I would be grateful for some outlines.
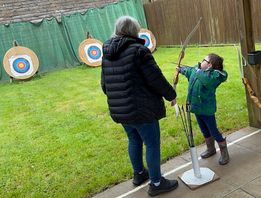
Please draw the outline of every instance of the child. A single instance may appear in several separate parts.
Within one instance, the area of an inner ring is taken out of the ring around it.
[[[222,137],[221,133],[218,131],[215,117],[216,107],[216,97],[215,93],[218,86],[227,79],[227,72],[223,70],[223,58],[215,54],[208,54],[199,64],[193,67],[177,67],[177,70],[188,78],[189,83],[187,101],[190,105],[191,110],[195,115],[199,126],[205,138],[207,150],[201,154],[201,158],[208,158],[216,153],[215,140],[217,141],[220,148],[221,154],[219,161],[219,165],[226,165],[229,161],[229,156],[227,148],[226,139]]]

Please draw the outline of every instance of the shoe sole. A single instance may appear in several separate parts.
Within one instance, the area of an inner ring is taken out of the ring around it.
[[[134,186],[139,186],[149,180],[147,179],[142,182],[140,183],[134,183],[132,182]]]
[[[216,154],[216,152],[211,154],[207,156],[205,156],[205,157],[200,155],[202,159],[205,159],[210,157]]]
[[[223,163],[219,162],[219,165],[225,165],[229,163],[229,160]]]
[[[149,177],[147,178],[141,182],[140,183],[136,183],[132,182],[134,186],[139,186],[149,180]]]
[[[177,181],[176,185],[169,189],[165,190],[159,190],[156,192],[155,193],[149,192],[147,193],[151,196],[155,196],[160,195],[160,194],[169,192],[176,189],[178,187],[178,183]]]

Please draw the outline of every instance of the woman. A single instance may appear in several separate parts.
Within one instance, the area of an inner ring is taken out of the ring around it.
[[[176,93],[172,87],[165,78],[156,63],[149,49],[144,46],[145,40],[137,38],[140,30],[140,26],[136,19],[128,16],[123,16],[118,19],[115,25],[115,31],[113,36],[103,44],[103,50],[102,68],[101,79],[101,85],[104,92],[107,96],[107,100],[111,117],[117,123],[121,123],[127,134],[129,142],[128,149],[130,158],[134,172],[133,185],[140,185],[149,178],[151,180],[148,193],[153,196],[176,189],[178,185],[177,180],[168,180],[161,176],[160,163],[160,135],[159,120],[167,115],[164,104],[163,97],[174,104],[175,103]],[[146,161],[148,166],[148,170],[144,168],[142,153],[143,142],[146,147]]]

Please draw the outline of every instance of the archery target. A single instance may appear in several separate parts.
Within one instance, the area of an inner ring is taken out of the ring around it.
[[[39,66],[39,61],[35,53],[31,50],[25,47],[17,46],[8,50],[5,55],[3,61],[4,67],[9,76],[10,76],[17,79],[25,79],[29,78],[34,75],[37,71]]]
[[[93,39],[86,39],[80,44],[79,49],[79,55],[82,61],[88,65],[91,66],[100,66],[102,61],[102,44],[99,40]]]
[[[156,44],[156,40],[154,36],[151,31],[150,31],[146,29],[141,29],[139,33],[139,38],[144,39],[145,41],[144,47],[145,46],[150,49],[151,53],[152,52],[155,50]]]

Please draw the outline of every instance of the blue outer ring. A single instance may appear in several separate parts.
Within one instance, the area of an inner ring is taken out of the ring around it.
[[[146,35],[140,35],[140,38],[145,40],[145,42],[144,46],[148,47],[150,44],[150,40],[148,36]]]

